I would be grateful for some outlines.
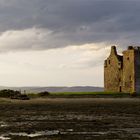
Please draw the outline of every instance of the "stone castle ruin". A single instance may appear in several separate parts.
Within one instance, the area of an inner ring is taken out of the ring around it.
[[[111,50],[109,57],[104,61],[104,83],[105,91],[113,92],[117,92],[136,93],[140,92],[140,47],[137,47],[129,46],[127,50],[123,51],[123,55],[118,55],[115,46],[113,46],[112,45]]]

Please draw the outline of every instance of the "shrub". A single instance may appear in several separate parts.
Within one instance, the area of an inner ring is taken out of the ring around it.
[[[22,94],[18,91],[16,91],[8,89],[3,89],[5,90],[0,90],[0,97],[10,98],[14,96],[18,96]]]
[[[46,91],[38,93],[38,96],[41,97],[47,96],[51,93],[47,92],[49,91]]]

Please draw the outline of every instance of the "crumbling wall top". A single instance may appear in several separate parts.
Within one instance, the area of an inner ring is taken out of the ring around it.
[[[111,54],[109,55],[115,55],[113,54],[117,55],[117,53],[116,46],[112,46],[111,49]]]

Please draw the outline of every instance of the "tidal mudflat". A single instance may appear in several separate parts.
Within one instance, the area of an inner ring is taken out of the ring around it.
[[[3,140],[9,139],[22,140],[26,140],[30,139],[37,140],[94,140],[92,139],[99,140],[106,140],[110,139],[115,140],[127,140],[140,139],[140,98],[47,98],[45,99],[33,99],[26,101],[16,100],[0,99],[0,139]]]

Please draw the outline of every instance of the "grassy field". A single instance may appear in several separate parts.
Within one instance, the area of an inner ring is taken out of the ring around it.
[[[115,98],[119,97],[117,98],[134,97],[129,94],[131,93],[121,93],[105,92],[58,92],[54,93],[50,93],[49,95],[43,97],[56,98],[64,98],[62,97],[67,98],[72,98],[70,97],[75,98],[73,97],[78,98],[82,98],[86,97],[93,98]],[[37,94],[33,93],[31,95],[31,93],[27,95],[31,98],[36,98],[41,97]]]
[[[131,95],[128,93],[120,93],[106,92],[60,92],[58,93],[50,93],[50,96],[55,97],[55,96],[60,97],[93,97],[91,98],[98,97],[104,97],[102,98],[109,97],[128,97]]]

